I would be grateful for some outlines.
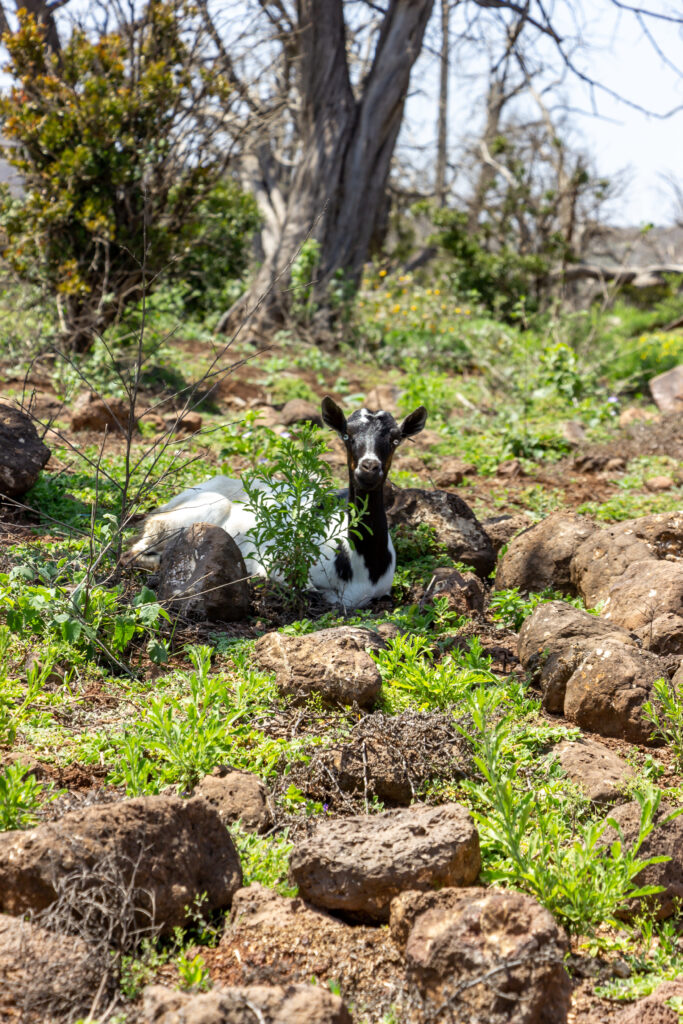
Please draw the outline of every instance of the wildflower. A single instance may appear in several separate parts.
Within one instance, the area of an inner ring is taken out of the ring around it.
[[[434,294],[438,296],[439,294],[440,296],[440,289],[436,288],[438,289],[434,289]]]
[[[410,310],[413,311],[417,311],[417,306],[415,305],[411,305]]]
[[[461,313],[461,309],[460,307],[456,307],[455,312],[456,314],[460,314]]]
[[[400,312],[401,308],[399,304],[395,304],[392,308],[392,313],[396,313]]]
[[[471,315],[471,311],[468,309],[465,310],[465,315],[467,315],[467,316]]]
[[[387,275],[387,271],[384,269],[383,269],[379,271],[379,276],[382,278],[386,276]]]
[[[432,294],[432,290],[431,289],[427,289],[426,291],[426,295],[430,295]]]

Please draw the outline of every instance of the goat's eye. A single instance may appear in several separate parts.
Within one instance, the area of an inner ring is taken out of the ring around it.
[[[349,435],[347,434],[344,434],[340,436],[343,441],[348,441],[349,439]]]
[[[393,439],[392,443],[394,446],[398,446],[400,442],[400,438],[396,438],[394,439]]]

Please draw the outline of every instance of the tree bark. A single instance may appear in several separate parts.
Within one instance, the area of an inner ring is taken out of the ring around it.
[[[329,283],[340,268],[350,280],[358,281],[379,219],[412,69],[421,49],[425,29],[433,7],[433,0],[392,0],[383,18],[371,68],[356,97],[352,88],[346,56],[346,33],[342,0],[298,0],[296,36],[300,103],[297,121],[300,145],[298,162],[285,188],[269,174],[273,152],[263,147],[253,150],[252,160],[258,167],[256,192],[265,216],[264,261],[240,309],[260,304],[251,326],[262,329],[282,322],[286,317],[291,264],[305,239],[312,235],[320,245],[319,265],[313,288],[314,300],[325,306]],[[237,325],[229,315],[220,326],[233,331]]]
[[[448,101],[449,71],[450,35],[449,28],[451,0],[441,0],[441,27],[440,84],[437,129],[437,152],[435,182],[435,197],[439,206],[444,207],[446,200],[447,141],[448,123]]]

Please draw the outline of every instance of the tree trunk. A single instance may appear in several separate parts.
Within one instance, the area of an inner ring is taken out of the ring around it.
[[[437,131],[437,153],[435,183],[435,194],[437,203],[441,207],[445,206],[446,198],[447,142],[448,114],[449,57],[450,47],[449,30],[450,8],[451,0],[441,0],[441,33],[442,37],[440,59],[440,84]]]
[[[358,97],[354,96],[346,56],[346,36],[342,0],[298,0],[297,38],[300,109],[298,114],[299,158],[286,190],[269,177],[271,153],[255,150],[251,160],[258,161],[257,197],[264,211],[265,235],[263,241],[264,261],[237,313],[241,319],[246,308],[260,304],[251,326],[263,329],[284,321],[288,308],[291,265],[307,236],[319,241],[320,257],[312,298],[322,306],[326,304],[328,286],[338,269],[354,282],[359,279],[382,209],[392,156],[401,122],[411,71],[421,47],[434,0],[392,0],[383,18],[372,64]],[[225,317],[221,327],[235,330],[237,317]]]

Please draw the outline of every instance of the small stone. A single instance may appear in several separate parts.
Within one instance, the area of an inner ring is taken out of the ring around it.
[[[397,405],[400,392],[399,388],[393,385],[381,384],[375,387],[369,392],[365,398],[364,405],[368,410],[376,412],[382,410],[386,411],[398,417],[398,409]]]
[[[492,543],[497,556],[501,549],[506,545],[516,536],[533,525],[533,521],[525,512],[512,515],[505,515],[493,517],[482,520],[481,524]]]
[[[431,580],[424,594],[423,603],[433,602],[438,598],[445,598],[450,610],[460,615],[483,614],[484,608],[484,586],[478,577],[473,573],[460,574],[457,570],[446,567],[441,567],[435,569]]]
[[[663,492],[671,489],[676,485],[671,476],[662,475],[646,479],[645,484],[646,489],[654,493]]]
[[[254,649],[254,657],[262,668],[276,672],[276,681],[281,693],[303,697],[317,691],[327,702],[366,707],[374,703],[381,691],[381,677],[377,666],[368,652],[382,649],[385,645],[380,636],[369,629],[357,627],[336,627],[301,636],[290,636],[273,632],[259,638]]]
[[[577,421],[565,421],[562,425],[562,435],[571,445],[578,445],[586,442],[586,432],[583,424]]]
[[[268,804],[268,792],[262,780],[252,773],[219,767],[199,782],[192,792],[192,796],[200,797],[216,809],[225,825],[240,821],[243,828],[251,832],[264,832],[272,825],[272,816]]]
[[[579,741],[562,741],[552,750],[552,756],[556,757],[568,777],[583,790],[590,801],[596,804],[611,803],[618,799],[625,786],[633,777],[633,771],[625,761],[599,741],[583,736]]]
[[[619,427],[624,428],[634,423],[643,422],[651,422],[656,421],[661,418],[655,410],[632,406],[622,410],[619,416]]]
[[[207,622],[240,621],[247,617],[249,609],[249,596],[248,573],[241,553],[234,539],[221,527],[207,523],[195,523],[178,531],[165,545],[161,557],[157,595],[160,601],[173,607],[184,616]]]
[[[76,432],[85,430],[97,432],[102,432],[106,430],[127,433],[129,429],[130,405],[126,400],[113,397],[103,397],[92,391],[87,391],[79,395],[76,400],[71,415],[71,429]],[[134,431],[138,428],[136,419],[131,426]]]
[[[301,399],[293,399],[287,402],[279,414],[279,423],[285,426],[291,426],[299,423],[310,422],[322,427],[322,416],[320,406],[308,401]]]
[[[402,891],[469,885],[477,879],[481,865],[478,833],[467,810],[458,804],[452,803],[433,807],[422,805],[370,815],[363,815],[318,822],[311,837],[297,842],[290,856],[290,876],[304,899],[315,906],[340,913],[359,921],[388,921],[391,900]]]
[[[649,388],[656,405],[661,412],[668,413],[679,411],[683,408],[683,363],[670,370],[656,376],[649,381]]]
[[[203,423],[203,419],[201,415],[194,411],[186,411],[178,421],[174,419],[170,421],[170,425],[174,428],[176,433],[181,434],[193,434],[201,430]]]
[[[398,946],[404,946],[408,979],[415,984],[425,998],[447,1005],[457,1002],[460,1020],[485,1021],[489,1024],[564,1024],[570,1004],[571,982],[563,964],[569,946],[566,937],[549,912],[531,897],[512,891],[480,888],[458,889],[445,888],[437,892],[422,893],[407,892],[393,900],[391,908],[391,933]]]
[[[472,476],[477,473],[477,469],[475,465],[454,457],[444,457],[439,459],[437,467],[432,475],[433,483],[440,488],[451,488],[459,486],[466,477]]]
[[[208,992],[182,992],[159,985],[147,986],[142,993],[142,1019],[149,1024],[270,1024],[352,1024],[352,1019],[341,999],[321,985],[306,985],[227,987],[217,985]]]
[[[41,471],[50,458],[50,449],[40,440],[36,428],[28,415],[18,408],[0,401],[0,496],[18,498],[24,495],[36,482]]]

